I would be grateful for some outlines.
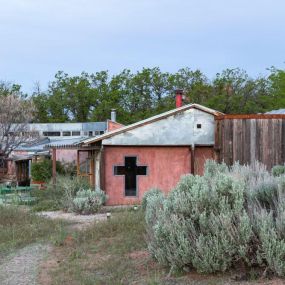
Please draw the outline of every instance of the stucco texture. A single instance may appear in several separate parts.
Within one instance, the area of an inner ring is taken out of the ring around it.
[[[159,187],[164,193],[168,193],[177,183],[182,175],[190,172],[191,166],[191,151],[189,147],[129,147],[109,146],[104,148],[105,152],[105,189],[106,193],[109,197],[107,204],[110,205],[118,205],[139,204],[146,191],[153,187]],[[124,185],[125,177],[123,176],[115,176],[113,172],[114,165],[124,165],[124,156],[137,156],[137,165],[144,165],[148,167],[146,176],[138,176],[137,181],[137,197],[125,197]]]

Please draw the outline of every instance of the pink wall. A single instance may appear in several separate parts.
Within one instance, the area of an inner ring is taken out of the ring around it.
[[[204,165],[207,159],[214,159],[214,151],[213,147],[196,147],[195,150],[195,160],[194,164],[195,174],[198,175],[203,175],[204,173]]]
[[[76,163],[77,157],[77,150],[75,149],[57,149],[56,152],[56,160],[61,162],[64,163]]]
[[[105,146],[105,190],[109,198],[107,202],[108,205],[137,204],[140,202],[145,192],[153,187],[157,187],[167,193],[176,185],[182,175],[190,172],[191,162],[191,152],[189,147],[119,147]],[[124,176],[114,176],[113,171],[113,165],[124,165],[124,156],[137,156],[137,165],[148,165],[148,174],[145,176],[138,176],[138,197],[124,197]]]

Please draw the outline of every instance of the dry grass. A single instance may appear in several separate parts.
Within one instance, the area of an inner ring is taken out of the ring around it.
[[[61,246],[56,247],[44,266],[42,272],[45,276],[39,284],[46,285],[74,285],[115,284],[147,284],[151,285],[162,284],[173,285],[171,284],[210,285],[226,284],[233,285],[253,285],[257,284],[278,285],[284,284],[282,280],[275,279],[271,280],[257,280],[254,272],[244,282],[243,278],[244,274],[240,272],[233,272],[226,274],[206,275],[202,275],[192,272],[187,274],[183,273],[178,273],[174,276],[168,277],[168,269],[163,268],[156,263],[149,255],[146,249],[145,236],[145,226],[143,212],[125,211],[118,213],[114,213],[111,220],[94,223],[94,225],[85,231],[69,233],[64,240]],[[238,281],[233,280],[237,276],[242,278]]]
[[[63,227],[63,223],[58,221],[57,222],[45,219],[38,216],[22,208],[14,206],[0,206],[0,257],[7,254],[11,250],[22,247],[29,244],[40,241],[47,241],[56,242],[58,238],[62,235]]]
[[[138,282],[157,279],[164,271],[156,265],[146,251],[144,218],[143,213],[126,210],[119,213],[114,213],[110,221],[98,222],[84,232],[74,233],[66,238],[62,246],[57,248],[54,253],[57,258],[57,268],[54,268],[52,274],[54,277],[52,284],[78,284],[82,285],[97,284],[129,284],[130,281]],[[157,283],[148,283],[152,285]]]

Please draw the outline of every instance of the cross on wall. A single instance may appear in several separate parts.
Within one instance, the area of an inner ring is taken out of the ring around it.
[[[147,166],[141,166],[137,165],[137,157],[125,157],[125,165],[120,165],[114,166],[114,174],[117,175],[124,175],[125,177],[125,196],[136,196],[137,194],[137,176],[143,175],[147,175]]]

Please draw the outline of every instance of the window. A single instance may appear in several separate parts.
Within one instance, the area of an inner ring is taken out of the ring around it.
[[[93,132],[91,131],[89,131],[89,136],[93,136]]]
[[[147,175],[147,166],[138,166],[137,163],[137,157],[125,157],[125,165],[123,166],[117,165],[119,166],[114,166],[114,175],[124,175],[125,177],[125,196],[137,196],[137,176],[142,175]]]
[[[95,131],[95,135],[100,135],[100,131]]]
[[[100,131],[100,134],[104,134],[104,131]]]
[[[51,137],[52,136],[60,136],[60,132],[43,132],[43,136]]]
[[[64,136],[71,136],[71,132],[69,131],[63,131],[62,134]]]
[[[72,136],[80,136],[80,131],[73,131],[72,134]]]
[[[202,124],[197,124],[197,129],[201,129],[202,128]]]

